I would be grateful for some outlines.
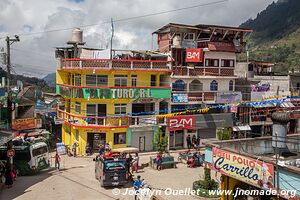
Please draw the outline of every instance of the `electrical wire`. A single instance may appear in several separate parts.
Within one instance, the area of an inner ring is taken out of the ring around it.
[[[221,1],[216,1],[208,3],[196,4],[196,5],[179,8],[175,9],[158,12],[142,15],[125,18],[124,18],[113,20],[114,23],[129,21],[137,19],[151,17],[153,16],[165,14],[175,12],[203,7],[213,5],[224,3],[230,1],[228,0],[219,0]],[[83,25],[70,27],[64,28],[55,29],[29,33],[20,33],[16,35],[23,36],[29,36],[44,33],[49,33],[61,31],[71,30],[75,28],[75,27],[84,28],[102,25],[107,24],[111,24],[111,20],[100,23],[89,24]]]

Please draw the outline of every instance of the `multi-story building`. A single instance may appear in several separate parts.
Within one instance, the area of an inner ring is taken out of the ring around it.
[[[56,72],[57,91],[65,100],[65,106],[58,110],[58,117],[64,119],[62,131],[62,140],[67,145],[72,145],[75,141],[79,144],[78,149],[81,154],[85,153],[85,147],[88,142],[95,150],[100,143],[109,143],[112,148],[119,148],[129,146],[137,147],[142,151],[153,150],[152,143],[155,131],[157,131],[158,127],[156,118],[154,114],[163,113],[169,110],[169,100],[171,96],[171,91],[168,77],[171,72],[171,67],[167,57],[159,54],[155,54],[144,51],[124,51],[93,49],[84,47],[82,40],[82,32],[75,30],[75,34],[79,32],[79,37],[70,42],[74,46],[63,48],[57,48],[56,53],[56,57],[58,61],[57,74]]]
[[[190,109],[207,106],[212,106],[241,101],[241,92],[235,92],[235,81],[237,77],[234,73],[236,62],[236,55],[244,51],[245,47],[244,35],[252,30],[243,28],[209,25],[190,25],[170,23],[157,30],[152,34],[157,34],[158,47],[160,52],[168,54],[172,59],[172,65],[173,73],[171,74],[172,90],[172,95],[171,106],[173,111],[184,109]],[[207,127],[196,130],[186,130],[186,128],[179,130],[170,132],[171,140],[171,144],[173,140],[175,145],[187,146],[183,142],[187,135],[195,135],[201,138],[216,138],[216,129]],[[221,113],[228,111],[228,109],[211,109],[210,112]],[[215,121],[216,119],[210,118],[219,126],[227,126],[225,120],[223,124]],[[220,115],[218,119],[226,118]],[[171,139],[173,134],[175,139]]]
[[[297,100],[295,99],[287,98],[285,101],[279,104],[276,102],[279,96],[279,99],[291,96],[291,76],[287,74],[283,75],[275,74],[273,70],[274,63],[258,61],[253,61],[249,62],[240,62],[237,66],[235,72],[238,78],[236,81],[237,85],[235,89],[242,92],[243,100],[255,102],[256,101],[262,101],[268,99],[275,101],[264,104],[241,105],[238,109],[238,120],[240,124],[249,125],[254,136],[270,135],[272,131],[272,126],[271,113],[277,109],[292,110],[297,109],[291,100]],[[290,120],[290,133],[298,132],[296,129],[297,125],[297,120]],[[294,85],[297,85],[297,78],[293,78]]]

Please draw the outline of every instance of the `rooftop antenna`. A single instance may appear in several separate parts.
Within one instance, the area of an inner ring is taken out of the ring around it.
[[[113,43],[114,31],[113,18],[111,18],[111,33],[110,48],[110,59],[112,59],[112,50],[113,52],[112,47]]]

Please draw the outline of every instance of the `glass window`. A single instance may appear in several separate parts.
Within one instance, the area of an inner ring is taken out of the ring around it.
[[[74,79],[75,85],[76,86],[81,86],[81,75],[79,74],[75,74],[74,77],[75,81]]]
[[[126,133],[124,132],[120,132],[122,133],[114,133],[114,144],[126,144]]]
[[[116,115],[121,115],[126,114],[126,104],[114,104],[115,112]]]
[[[40,147],[36,149],[33,149],[32,152],[33,157],[34,157],[44,154],[48,152],[48,150],[46,146],[42,147]]]
[[[75,112],[80,113],[81,111],[81,103],[79,102],[75,102]]]
[[[232,80],[230,80],[229,83],[229,91],[233,91],[234,84]]]
[[[107,86],[108,84],[108,76],[106,75],[86,75],[86,85],[89,86]]]
[[[127,77],[128,79],[127,75],[116,75],[114,76],[115,82],[115,86],[127,86]]]
[[[96,116],[96,104],[87,104],[86,115],[89,116]]]
[[[136,87],[137,85],[137,75],[131,75],[131,81],[132,87]]]
[[[213,91],[217,91],[218,89],[218,82],[214,80],[210,83],[210,90]]]
[[[195,33],[186,33],[184,36],[184,40],[195,40]]]
[[[184,81],[182,80],[176,80],[172,85],[172,90],[175,91],[185,91],[186,89],[186,85]]]

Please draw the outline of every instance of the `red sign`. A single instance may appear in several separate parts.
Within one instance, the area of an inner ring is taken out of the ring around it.
[[[7,151],[7,157],[13,157],[15,154],[15,150],[13,149],[11,149]]]
[[[36,128],[36,119],[34,118],[24,118],[22,119],[17,119],[13,120],[12,124],[12,128],[15,130],[21,130],[32,129]]]
[[[195,119],[193,115],[189,116],[180,116],[170,117],[167,119],[167,123],[169,131],[181,130],[186,129],[194,129],[195,127]]]
[[[203,49],[199,48],[195,49],[186,49],[186,62],[203,62]]]

